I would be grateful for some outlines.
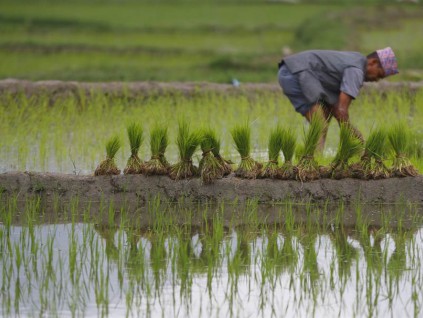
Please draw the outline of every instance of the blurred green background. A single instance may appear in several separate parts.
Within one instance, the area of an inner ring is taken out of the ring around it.
[[[423,3],[391,1],[297,1],[289,2],[256,0],[246,1],[156,1],[80,0],[56,1],[0,0],[0,78],[14,78],[35,80],[120,81],[204,81],[228,83],[235,78],[242,82],[276,82],[277,63],[283,55],[307,49],[355,50],[365,54],[390,45],[396,52],[401,73],[391,80],[423,80]]]

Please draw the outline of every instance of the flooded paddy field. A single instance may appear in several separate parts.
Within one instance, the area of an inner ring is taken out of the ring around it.
[[[166,176],[122,175],[93,177],[95,168],[105,156],[105,141],[116,133],[124,143],[116,158],[117,165],[123,170],[130,154],[125,128],[134,120],[143,126],[146,136],[138,154],[143,161],[150,157],[148,133],[157,122],[167,123],[170,143],[165,156],[173,163],[177,160],[177,116],[186,118],[196,130],[206,124],[215,128],[222,141],[221,153],[236,165],[240,162],[229,133],[231,127],[244,120],[252,122],[252,158],[265,163],[270,128],[278,123],[293,128],[300,141],[305,124],[278,90],[257,85],[255,90],[237,90],[231,87],[191,86],[188,90],[167,88],[154,91],[118,88],[111,93],[94,87],[87,89],[76,84],[75,89],[56,89],[37,93],[5,87],[0,96],[0,266],[0,317],[70,316],[185,317],[263,317],[420,316],[422,303],[422,177],[390,178],[384,180],[324,179],[308,182],[266,179],[248,180],[229,175],[207,186],[198,178],[175,181]],[[407,153],[415,167],[422,172],[421,124],[423,120],[421,89],[398,87],[382,92],[369,88],[352,106],[351,118],[366,137],[374,127],[402,120],[412,132],[413,138]],[[335,123],[330,123],[326,150],[316,158],[320,165],[328,165],[334,157],[339,139],[339,129]],[[194,164],[198,165],[201,154],[198,150],[193,157]]]
[[[55,209],[45,210],[42,199],[36,197],[23,203],[15,197],[3,197],[0,211],[1,287],[0,316],[12,316],[103,316],[154,317],[166,315],[174,317],[237,317],[358,316],[404,315],[417,317],[421,314],[422,298],[422,221],[421,206],[406,203],[366,205],[357,202],[353,204],[300,204],[289,201],[267,205],[251,200],[241,203],[198,203],[182,201],[172,203],[156,198],[134,210],[121,208],[117,211],[113,205],[104,204],[99,208],[80,208],[76,199],[71,202],[57,202]]]
[[[269,134],[276,125],[292,131],[299,145],[308,125],[296,114],[276,83],[276,65],[284,55],[313,48],[360,51],[365,54],[390,45],[397,54],[400,73],[391,81],[364,86],[359,97],[352,103],[350,118],[367,140],[375,129],[383,130],[399,122],[410,131],[410,141],[404,152],[419,172],[423,171],[423,137],[422,42],[415,39],[423,31],[423,10],[419,4],[404,2],[350,3],[346,6],[320,1],[309,3],[215,1],[189,2],[101,1],[53,1],[3,0],[0,4],[0,79],[0,317],[405,317],[422,317],[422,176],[381,180],[325,179],[310,182],[266,179],[245,180],[231,174],[206,186],[199,177],[175,181],[166,176],[124,175],[93,177],[95,169],[106,156],[106,142],[117,135],[122,145],[114,157],[117,168],[123,172],[134,147],[128,143],[127,126],[136,122],[144,132],[138,155],[142,163],[152,158],[150,137],[155,126],[165,126],[170,140],[165,157],[172,165],[178,161],[178,122],[183,118],[194,130],[212,127],[221,141],[221,155],[237,167],[242,159],[230,135],[234,126],[247,121],[251,128],[251,158],[263,164],[270,160]],[[328,167],[336,156],[341,134],[338,125],[332,120],[324,153],[316,154],[317,164]],[[388,168],[396,162],[390,148],[381,162]],[[198,167],[203,154],[197,149],[190,161]],[[293,154],[293,164],[299,164],[301,152]]]

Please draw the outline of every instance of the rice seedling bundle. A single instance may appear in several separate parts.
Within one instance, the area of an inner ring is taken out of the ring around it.
[[[217,138],[214,130],[209,128],[202,131],[201,143],[200,144],[202,152],[202,158],[200,161],[199,166],[200,176],[203,183],[208,184],[212,183],[215,180],[223,177],[224,172],[224,168],[216,157],[212,151],[216,147],[217,147],[219,142]]]
[[[187,122],[180,120],[178,130],[177,143],[179,154],[179,162],[169,167],[169,177],[175,180],[190,178],[194,176],[198,175],[198,168],[193,165],[192,158],[193,155],[199,145],[201,141],[201,132],[190,132],[190,128]]]
[[[124,174],[140,174],[142,170],[142,162],[138,156],[138,152],[142,143],[143,139],[143,129],[139,124],[133,123],[127,127],[127,132],[131,151],[131,155],[127,162],[127,164],[124,170]]]
[[[96,169],[94,174],[95,176],[106,175],[119,175],[121,171],[117,168],[114,158],[117,152],[120,148],[121,144],[120,140],[118,136],[113,137],[107,141],[106,146],[106,159],[100,163],[98,167]]]
[[[299,162],[297,166],[297,179],[301,181],[308,181],[315,180],[320,178],[319,168],[317,163],[314,158],[314,154],[326,123],[323,116],[323,112],[321,110],[314,113],[311,118],[309,127],[307,132],[304,131],[304,142],[302,151],[302,155]]]
[[[364,179],[375,179],[388,178],[390,174],[389,169],[384,165],[383,160],[385,155],[386,149],[386,134],[385,130],[381,129],[376,129],[371,132],[365,144],[364,152],[360,160],[360,162],[356,163],[351,166],[352,172],[353,177]]]
[[[150,139],[151,159],[143,165],[142,172],[146,175],[166,175],[168,172],[169,164],[165,157],[165,152],[167,148],[168,144],[168,132],[167,128],[156,125],[151,131],[150,135]]]
[[[380,179],[389,178],[391,173],[390,174],[390,169],[386,167],[383,161],[386,155],[386,132],[382,129],[375,131],[374,136],[370,135],[367,143],[366,141],[366,148],[369,155],[373,158],[375,162],[371,165],[367,176],[371,179]]]
[[[284,158],[284,162],[281,168],[280,167],[280,172],[278,176],[280,179],[287,180],[292,180],[296,178],[297,172],[297,168],[293,164],[293,157],[295,152],[296,146],[296,137],[294,131],[288,130],[283,129],[281,133],[281,148]]]
[[[231,134],[235,144],[235,146],[241,157],[241,161],[238,167],[235,171],[235,175],[242,178],[253,179],[257,178],[259,176],[262,166],[262,165],[254,160],[250,157],[251,145],[251,132],[249,124],[245,122],[245,124],[236,126],[231,130]]]
[[[274,178],[280,174],[278,165],[279,155],[282,145],[282,136],[283,132],[281,127],[278,126],[272,130],[270,134],[268,145],[268,152],[269,160],[266,164],[262,171],[261,170],[260,176],[264,178]]]
[[[353,157],[361,153],[362,149],[361,141],[358,139],[350,127],[348,123],[340,123],[340,136],[338,150],[336,155],[331,165],[332,169],[331,174],[332,178],[337,179],[347,178],[352,176],[352,173],[348,164],[348,161]]]
[[[407,155],[407,150],[409,146],[411,135],[405,124],[399,123],[392,127],[388,134],[388,138],[395,154],[393,162],[393,166],[391,170],[392,175],[398,177],[413,176],[417,176],[418,172],[416,168],[412,165]]]
[[[232,166],[233,162],[229,160],[223,158],[220,154],[220,148],[221,144],[220,139],[216,139],[214,142],[214,145],[212,149],[212,152],[222,167],[223,172],[223,176],[225,176],[229,175],[232,171]]]

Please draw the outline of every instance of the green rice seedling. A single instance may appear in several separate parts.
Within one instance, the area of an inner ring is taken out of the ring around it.
[[[99,164],[95,171],[95,176],[106,175],[116,175],[120,174],[121,171],[117,168],[114,158],[117,152],[121,147],[121,142],[118,136],[114,136],[107,141],[106,146],[106,159]]]
[[[284,158],[284,162],[280,170],[278,177],[284,180],[292,180],[296,178],[297,172],[297,168],[293,164],[293,157],[295,152],[296,146],[296,138],[295,134],[293,130],[282,130],[281,148]]]
[[[309,181],[321,178],[320,177],[319,168],[317,163],[314,158],[314,154],[326,123],[322,111],[317,111],[312,117],[310,123],[309,128],[307,132],[304,131],[304,143],[302,151],[302,155],[300,159],[299,163],[297,167],[297,179],[301,181]]]
[[[391,170],[393,176],[397,177],[414,176],[418,176],[418,171],[411,163],[407,156],[406,152],[409,146],[410,140],[410,132],[407,128],[405,124],[399,123],[392,127],[388,134],[388,138],[395,154],[393,162],[393,166]]]
[[[212,183],[215,180],[223,177],[224,172],[224,168],[211,150],[217,146],[218,142],[215,131],[209,128],[202,131],[201,144],[200,142],[202,152],[203,152],[199,165],[200,176],[203,183],[208,184]]]
[[[336,179],[349,178],[352,174],[348,162],[351,158],[361,153],[362,149],[361,142],[354,134],[350,127],[347,123],[341,123],[340,128],[340,134],[339,145],[337,153],[331,165],[331,174],[332,178]]]
[[[169,167],[169,177],[175,180],[190,178],[198,175],[198,168],[192,164],[192,157],[194,153],[199,145],[201,141],[201,133],[197,131],[198,132],[190,132],[189,124],[185,121],[180,121],[179,124],[177,140],[177,144],[179,152],[179,162]]]
[[[212,153],[213,153],[215,158],[216,158],[222,167],[223,171],[223,176],[225,176],[229,175],[232,171],[232,166],[233,162],[229,160],[223,158],[220,154],[220,150],[221,142],[219,138],[215,138],[217,139],[213,140],[214,144],[212,149]]]
[[[377,178],[377,179],[389,176],[389,172],[383,163],[383,154],[386,148],[386,132],[382,129],[376,129],[371,132],[365,144],[364,148],[364,152],[359,162],[355,163],[351,166],[352,176],[356,178],[363,179]],[[374,158],[376,162],[375,166],[372,163],[372,158]]]
[[[127,128],[127,132],[130,144],[131,155],[127,162],[126,168],[124,170],[124,174],[140,174],[142,170],[142,162],[138,156],[138,152],[142,143],[143,139],[143,130],[141,125],[135,123],[131,123]]]
[[[248,122],[244,124],[235,126],[231,131],[231,134],[235,144],[235,146],[241,157],[241,161],[238,167],[235,172],[235,175],[242,178],[253,179],[257,178],[259,175],[263,164],[257,162],[250,157],[251,145],[251,131]]]
[[[269,160],[261,172],[260,176],[264,178],[274,178],[280,173],[278,165],[279,156],[282,146],[282,139],[283,133],[282,129],[279,125],[273,129],[270,134],[268,145],[268,152]]]
[[[376,138],[380,140],[370,140],[368,146],[366,145],[367,150],[370,154],[371,157],[375,160],[374,164],[370,167],[370,171],[368,173],[369,178],[374,179],[382,179],[389,178],[391,174],[389,168],[385,165],[383,161],[386,155],[386,133],[384,130],[376,131]]]
[[[146,162],[143,166],[143,173],[147,175],[166,175],[169,167],[169,163],[167,161],[165,157],[165,152],[168,145],[168,132],[167,128],[156,125],[151,131],[150,136],[150,147],[152,156],[150,160]]]

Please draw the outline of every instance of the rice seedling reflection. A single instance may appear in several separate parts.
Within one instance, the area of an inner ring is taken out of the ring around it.
[[[64,311],[78,315],[140,315],[151,316],[178,311],[187,316],[214,316],[224,311],[229,317],[252,313],[269,316],[298,313],[311,316],[325,312],[330,315],[362,315],[401,311],[404,307],[404,299],[408,300],[407,309],[419,311],[420,303],[417,295],[421,290],[421,220],[412,206],[400,206],[397,212],[391,207],[379,207],[386,210],[380,222],[373,221],[359,204],[353,214],[358,217],[355,223],[347,224],[351,216],[345,204],[334,207],[309,204],[296,205],[290,202],[274,205],[274,214],[254,200],[242,205],[192,205],[164,202],[156,198],[141,210],[121,212],[105,207],[102,215],[80,216],[94,223],[79,223],[78,210],[64,223],[45,224],[37,215],[43,208],[39,199],[27,204],[21,215],[15,210],[14,201],[6,202],[0,208],[1,286],[1,316],[27,315],[29,311],[39,314],[58,315]],[[78,206],[77,200],[66,209]],[[28,291],[22,286],[31,286]]]

